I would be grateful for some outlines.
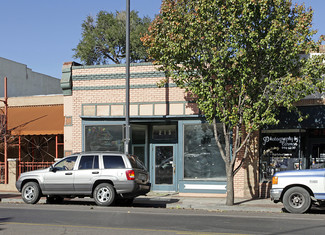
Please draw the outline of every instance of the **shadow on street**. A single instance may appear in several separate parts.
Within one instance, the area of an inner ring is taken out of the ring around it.
[[[158,198],[157,199],[153,198],[136,198],[132,204],[130,205],[126,205],[122,203],[117,202],[112,206],[119,207],[128,207],[149,208],[167,208],[167,204],[171,204],[179,202],[179,199],[166,199],[162,200]],[[66,199],[62,202],[59,204],[72,205],[80,205],[93,206],[97,206],[93,199],[87,198],[76,198],[72,199]]]

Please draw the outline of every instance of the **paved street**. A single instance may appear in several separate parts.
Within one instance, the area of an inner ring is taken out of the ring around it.
[[[317,212],[310,214],[299,215],[284,213],[255,212],[251,211],[241,212],[236,211],[212,212],[205,210],[176,209],[154,208],[147,205],[134,207],[100,207],[88,202],[69,202],[62,205],[54,205],[42,204],[30,205],[19,203],[0,203],[0,234],[103,234],[213,234],[322,234],[325,228],[324,222],[325,216],[322,212]]]

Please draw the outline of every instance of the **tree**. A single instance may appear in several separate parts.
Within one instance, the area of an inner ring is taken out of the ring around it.
[[[149,28],[149,32],[142,38],[144,45],[148,47],[148,53],[154,61],[178,87],[185,88],[193,97],[209,122],[213,124],[217,145],[225,163],[227,182],[227,205],[234,205],[234,176],[239,170],[248,153],[249,144],[254,132],[264,126],[277,124],[278,107],[282,106],[290,110],[295,109],[294,103],[307,95],[324,91],[324,82],[321,78],[324,73],[323,55],[303,56],[317,51],[322,40],[315,42],[312,38],[316,31],[311,28],[313,11],[302,5],[292,5],[291,0],[165,0],[162,4],[160,13],[154,20]],[[219,133],[216,127],[216,122],[221,122],[223,127],[223,133]],[[219,138],[223,134],[226,142],[223,148]],[[233,138],[233,144],[231,152],[231,138]]]
[[[113,13],[109,13],[105,11],[100,11],[95,19],[93,16],[88,16],[82,25],[82,39],[74,50],[74,58],[79,59],[84,63],[88,65],[113,63],[120,64],[125,57],[126,49],[126,13],[125,11]],[[151,20],[147,17],[140,18],[137,11],[131,11],[130,16],[130,62],[141,62],[149,60],[148,59],[146,50],[139,38],[146,33]]]

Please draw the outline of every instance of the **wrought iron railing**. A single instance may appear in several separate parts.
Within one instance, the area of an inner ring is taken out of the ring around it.
[[[5,182],[5,162],[0,162],[0,184],[4,184]]]
[[[25,172],[34,170],[43,169],[48,167],[52,165],[55,162],[19,162],[18,166],[19,168],[19,177],[20,175],[20,174]]]

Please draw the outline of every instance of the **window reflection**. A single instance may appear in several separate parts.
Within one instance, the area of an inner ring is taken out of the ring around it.
[[[57,171],[66,170],[73,170],[77,157],[78,156],[71,156],[73,157],[64,158],[66,159],[62,160],[56,164],[55,163],[55,168]]]
[[[158,184],[172,184],[173,182],[173,146],[157,146],[155,149],[155,159],[156,163],[155,170],[155,183]]]
[[[85,129],[85,150],[88,151],[117,151],[122,152],[124,148],[123,147],[123,129],[122,125],[99,125],[97,126],[86,126]]]
[[[190,124],[184,125],[184,179],[206,179],[221,180],[225,180],[226,176],[225,169],[225,165],[218,148],[215,139],[212,125],[205,123],[203,124]],[[222,134],[219,138],[220,138],[223,146],[224,146],[224,139]],[[218,127],[219,133],[222,133],[222,128],[221,123]]]

